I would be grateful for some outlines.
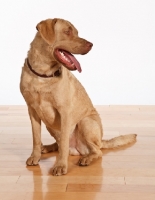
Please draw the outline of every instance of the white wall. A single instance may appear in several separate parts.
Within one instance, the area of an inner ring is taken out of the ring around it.
[[[82,66],[83,71],[81,75],[76,71],[74,73],[82,83],[88,92],[94,104],[101,104],[105,105],[112,104],[155,104],[155,0],[45,0],[1,0],[0,3],[0,104],[25,104],[25,103],[19,91],[19,85],[21,69],[31,42],[36,32],[35,25],[43,19],[56,17],[66,19],[72,22],[79,31],[79,35],[94,43],[93,49],[86,56],[77,56]]]

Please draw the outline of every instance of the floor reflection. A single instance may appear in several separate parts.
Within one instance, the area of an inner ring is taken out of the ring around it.
[[[96,195],[95,192],[100,192],[102,185],[103,181],[102,178],[104,175],[104,171],[102,167],[102,157],[97,160],[92,162],[90,166],[84,167],[78,166],[78,161],[80,157],[78,156],[69,156],[69,165],[68,172],[66,175],[57,177],[53,176],[52,175],[52,168],[56,159],[57,153],[51,154],[51,153],[43,156],[43,157],[40,161],[40,165],[32,167],[27,167],[27,170],[31,171],[33,174],[33,197],[30,199],[37,200],[38,200],[38,198],[42,200],[49,200],[49,198],[55,198],[57,194],[57,199],[65,199],[69,198],[70,194],[72,197],[71,193],[74,193],[75,197],[77,192],[84,192],[86,193],[93,192],[91,195],[91,199],[94,200],[96,199]]]
[[[33,197],[30,199],[37,200],[38,198],[38,191],[39,193],[39,199],[41,200],[41,199],[43,200],[44,199],[43,194],[43,190],[42,186],[43,182],[42,175],[43,177],[42,171],[40,167],[40,165],[36,165],[38,166],[31,166],[29,167],[28,165],[27,169],[32,172],[33,182]],[[38,174],[39,175],[36,175],[36,170]],[[37,177],[37,180],[36,178]]]

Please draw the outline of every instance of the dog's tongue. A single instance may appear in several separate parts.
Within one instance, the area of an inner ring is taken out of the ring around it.
[[[68,54],[69,57],[74,64],[74,65],[79,72],[83,71],[82,70],[80,64],[76,58],[71,54]]]
[[[76,58],[73,56],[75,55],[73,55],[69,52],[63,50],[64,53],[66,57],[67,57],[71,60],[73,67],[75,67],[80,73],[82,70],[80,64]],[[74,65],[73,66],[73,64],[74,64]]]

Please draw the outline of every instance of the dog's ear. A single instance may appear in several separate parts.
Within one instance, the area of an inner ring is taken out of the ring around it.
[[[41,22],[37,24],[36,28],[39,32],[40,33],[42,38],[49,44],[51,45],[53,42],[55,37],[54,26],[56,24],[57,20],[56,18],[52,19],[49,19],[42,21]]]

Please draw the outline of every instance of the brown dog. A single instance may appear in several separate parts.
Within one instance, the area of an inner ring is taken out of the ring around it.
[[[53,170],[53,175],[62,175],[67,173],[68,155],[83,155],[79,161],[79,165],[86,166],[90,164],[92,160],[102,156],[101,148],[113,148],[131,143],[136,140],[136,135],[132,134],[115,138],[108,141],[102,140],[103,132],[100,118],[85,90],[81,84],[69,70],[77,70],[81,73],[81,68],[79,63],[71,53],[76,54],[85,54],[89,52],[93,45],[85,39],[79,37],[77,29],[68,21],[61,19],[49,19],[40,22],[37,26],[38,31],[32,43],[22,71],[20,87],[23,96],[27,104],[32,126],[33,140],[33,150],[31,155],[27,161],[27,165],[37,165],[41,157],[41,153],[46,153],[51,151],[55,151],[59,149],[59,155]],[[43,146],[41,142],[41,121],[43,121],[51,135],[56,139],[56,143]]]

